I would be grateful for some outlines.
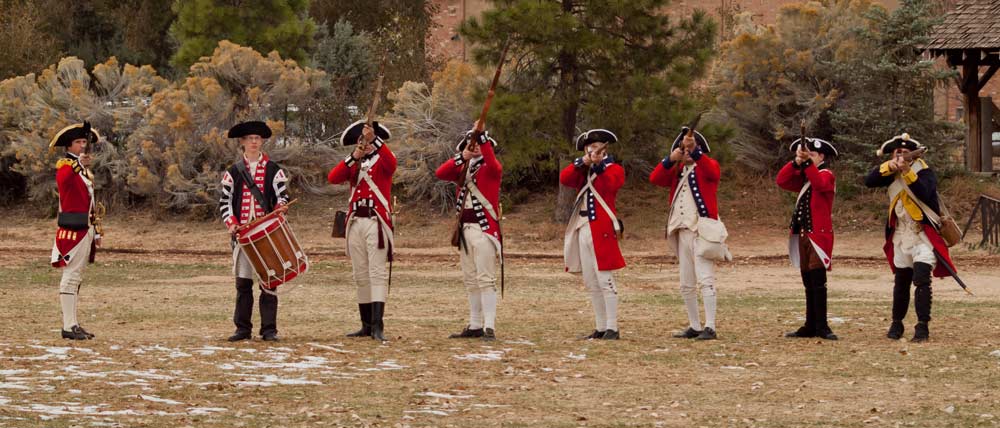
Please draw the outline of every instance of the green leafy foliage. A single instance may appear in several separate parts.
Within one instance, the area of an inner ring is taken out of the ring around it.
[[[919,47],[938,18],[929,0],[904,0],[892,14],[868,1],[829,1],[794,4],[783,7],[775,25],[767,27],[741,25],[733,39],[724,43],[714,79],[719,109],[737,129],[732,144],[735,156],[741,164],[758,173],[773,171],[790,157],[787,148],[790,142],[799,137],[801,122],[805,122],[808,135],[832,141],[841,152],[837,168],[842,171],[839,189],[850,193],[857,189],[860,175],[875,162],[874,151],[885,140],[904,131],[935,149],[956,137],[955,127],[936,119],[933,112],[933,86],[948,83],[948,72],[937,71],[931,62],[921,58]]]
[[[619,136],[621,144],[611,149],[631,168],[647,172],[665,152],[681,124],[688,121],[702,108],[692,94],[693,83],[705,73],[714,53],[715,23],[703,12],[678,20],[660,12],[670,3],[665,0],[614,1],[581,0],[544,1],[496,0],[494,9],[464,23],[460,32],[477,46],[473,53],[476,62],[483,65],[494,64],[504,42],[510,40],[510,73],[498,95],[490,119],[492,129],[507,143],[504,155],[505,174],[522,182],[550,182],[567,157],[575,156],[571,142],[578,133],[591,128],[609,128]]]
[[[308,16],[309,0],[226,1],[222,0],[175,0],[172,9],[177,17],[170,28],[170,33],[179,46],[171,61],[178,69],[183,70],[204,56],[209,56],[220,40],[227,40],[240,45],[251,47],[263,53],[276,51],[286,58],[305,63],[309,59],[308,51],[313,43],[314,21]]]

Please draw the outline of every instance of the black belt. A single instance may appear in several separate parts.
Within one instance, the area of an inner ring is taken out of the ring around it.
[[[584,217],[588,217],[589,219],[590,212],[586,210],[583,210],[579,211],[579,216]]]
[[[358,217],[368,218],[377,216],[377,212],[373,209],[369,207],[365,206],[359,206],[354,209],[353,216]]]

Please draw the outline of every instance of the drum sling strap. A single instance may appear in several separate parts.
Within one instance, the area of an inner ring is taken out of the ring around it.
[[[265,213],[271,213],[272,208],[267,200],[263,196],[256,183],[250,175],[245,163],[240,161],[237,165],[237,172],[239,173],[245,184],[249,189],[253,197],[259,202]]]

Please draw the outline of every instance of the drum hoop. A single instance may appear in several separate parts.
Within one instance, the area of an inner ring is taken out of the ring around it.
[[[257,226],[255,223],[249,223],[255,225],[252,227],[245,227],[237,236],[237,241],[242,244],[246,244],[254,242],[271,233],[281,228],[281,225],[287,222],[280,216],[275,219],[273,223],[265,225],[263,229],[252,233]],[[261,220],[258,224],[265,222]]]

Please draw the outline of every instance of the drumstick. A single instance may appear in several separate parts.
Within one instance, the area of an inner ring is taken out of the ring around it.
[[[236,230],[237,233],[254,225],[268,217],[264,216],[251,222],[238,226]],[[297,198],[290,201],[284,205],[285,209],[298,201]]]

